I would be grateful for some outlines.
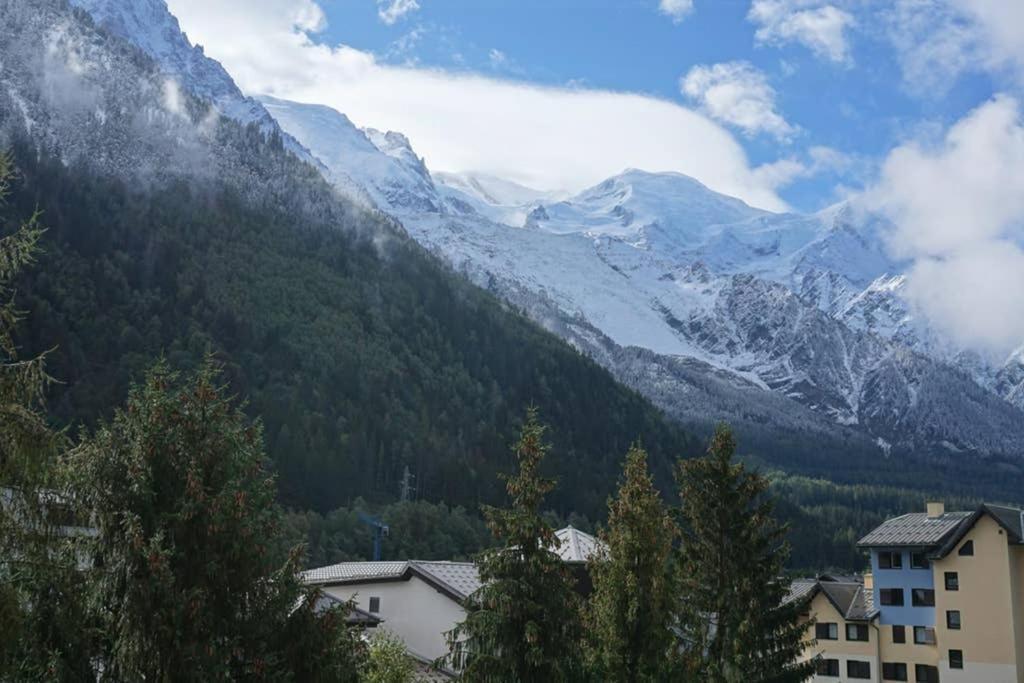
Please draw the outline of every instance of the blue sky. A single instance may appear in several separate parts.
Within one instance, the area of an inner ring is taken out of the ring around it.
[[[763,74],[776,93],[776,110],[800,132],[784,143],[767,134],[737,135],[754,164],[769,163],[791,155],[801,156],[812,146],[826,146],[856,159],[852,167],[800,179],[778,191],[792,206],[807,210],[831,203],[846,186],[856,187],[871,175],[872,164],[902,140],[923,127],[946,127],[998,91],[992,77],[984,71],[959,75],[949,80],[947,92],[911,93],[903,79],[899,53],[892,43],[862,30],[848,30],[849,62],[839,63],[823,58],[801,43],[764,44],[755,39],[756,24],[747,18],[752,4],[746,0],[700,1],[680,22],[659,11],[654,0],[616,0],[557,2],[534,0],[422,0],[419,7],[389,24],[381,20],[379,5],[371,1],[347,0],[322,3],[328,23],[317,39],[332,44],[345,44],[374,54],[383,62],[479,72],[505,78],[557,86],[586,87],[643,93],[693,105],[680,91],[680,78],[696,65],[745,61]]]
[[[167,0],[187,32],[227,67],[243,90],[332,106],[360,125],[404,132],[433,170],[495,174],[546,190],[578,191],[628,167],[685,173],[720,191],[772,210],[815,210],[871,186],[889,154],[902,145],[933,143],[968,113],[1003,94],[1019,97],[1024,79],[1024,1],[991,0]]]

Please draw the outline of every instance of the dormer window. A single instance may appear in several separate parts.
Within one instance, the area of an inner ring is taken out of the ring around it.
[[[963,556],[974,556],[974,547],[973,540],[969,540],[963,544],[958,551],[958,555]]]

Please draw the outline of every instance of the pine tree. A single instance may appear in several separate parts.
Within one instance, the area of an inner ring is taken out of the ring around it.
[[[588,564],[594,587],[587,610],[588,664],[597,680],[628,683],[666,680],[671,674],[675,641],[671,629],[676,598],[670,561],[673,541],[678,532],[648,472],[646,451],[634,444],[626,457],[622,480],[617,495],[609,501],[608,527],[598,532],[605,548]]]
[[[92,674],[89,662],[90,630],[76,575],[76,538],[65,530],[69,521],[62,515],[67,502],[60,489],[59,455],[66,445],[65,435],[51,429],[44,408],[44,394],[51,380],[46,371],[46,353],[23,359],[15,342],[15,329],[23,316],[12,299],[12,283],[21,270],[32,264],[42,230],[37,212],[10,234],[0,239],[0,634],[0,680],[80,680]],[[11,156],[0,152],[0,206],[4,203],[15,175]]]
[[[540,514],[542,501],[554,486],[554,482],[541,476],[540,467],[548,449],[543,440],[544,428],[539,422],[536,409],[530,407],[515,452],[520,471],[513,476],[505,477],[512,506],[507,509],[485,508],[484,513],[498,545],[476,557],[482,587],[467,601],[467,617],[448,634],[451,664],[462,672],[464,680],[487,683],[556,683],[579,678],[580,606],[571,575],[553,548],[557,548],[558,538]]]
[[[318,611],[315,593],[302,591],[297,575],[298,552],[282,562],[274,553],[282,513],[275,503],[275,482],[262,468],[264,456],[260,424],[250,422],[217,385],[218,370],[209,362],[185,382],[161,363],[130,394],[127,405],[72,453],[76,498],[91,517],[97,533],[93,550],[97,565],[88,576],[92,597],[100,612],[105,638],[101,658],[105,674],[119,680],[291,680],[356,681],[361,648],[337,610]]]
[[[798,622],[798,605],[782,603],[787,587],[781,576],[789,548],[784,540],[786,529],[773,520],[773,503],[766,495],[768,480],[733,461],[736,444],[729,427],[719,424],[705,457],[682,462],[679,468],[681,547],[676,553],[680,585],[679,624],[687,671],[693,680],[717,683],[761,682],[784,683],[807,680],[813,672],[809,663],[796,663],[803,649],[805,630]]]

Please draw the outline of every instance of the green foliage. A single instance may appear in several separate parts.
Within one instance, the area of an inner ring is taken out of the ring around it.
[[[304,566],[321,566],[334,563],[369,559],[373,543],[371,529],[358,518],[358,510],[367,511],[390,526],[390,535],[383,540],[383,560],[408,559],[467,561],[493,542],[481,516],[461,508],[425,501],[409,501],[374,506],[358,498],[351,508],[339,508],[325,515],[310,511],[293,511],[286,514],[284,522],[284,541],[288,547],[300,544],[305,545]]]
[[[781,577],[788,550],[784,538],[786,530],[774,521],[771,500],[766,495],[769,481],[733,461],[735,442],[728,426],[718,426],[706,456],[681,463],[679,469],[681,546],[677,553],[679,583],[679,626],[687,673],[692,680],[718,683],[806,681],[813,673],[810,663],[796,664],[796,659],[803,649],[804,628],[798,623],[799,605],[782,603],[787,584]]]
[[[368,660],[362,679],[362,683],[411,683],[415,680],[416,666],[407,653],[405,646],[401,640],[385,630],[378,630],[370,639]]]
[[[416,476],[419,498],[472,508],[502,499],[496,473],[508,468],[507,445],[515,438],[516,415],[534,401],[557,430],[558,460],[548,464],[559,477],[572,474],[575,484],[554,494],[548,504],[562,515],[575,511],[597,518],[612,488],[619,458],[638,434],[652,451],[652,468],[663,483],[671,482],[671,457],[685,448],[689,440],[644,399],[622,387],[594,363],[441,264],[376,213],[321,218],[280,198],[308,196],[315,179],[282,172],[267,203],[243,196],[227,182],[166,179],[155,185],[131,187],[27,149],[17,156],[26,181],[15,184],[12,202],[44,210],[50,228],[40,266],[19,281],[33,316],[23,338],[27,346],[56,346],[50,371],[63,382],[51,394],[55,417],[65,424],[93,424],[122,402],[129,388],[161,354],[175,370],[194,368],[211,349],[223,366],[232,391],[249,399],[248,414],[263,418],[267,444],[285,505],[322,512],[351,505],[358,495],[378,504],[396,500],[405,466]]]
[[[20,270],[32,263],[42,231],[35,211],[10,234],[0,237],[0,634],[0,680],[78,680],[90,673],[88,653],[91,630],[76,577],[76,536],[65,526],[74,523],[62,514],[66,499],[61,495],[57,458],[66,441],[64,434],[52,430],[43,409],[43,396],[50,379],[46,371],[46,354],[22,359],[14,339],[14,330],[23,317],[13,301],[12,282]],[[0,207],[5,204],[14,174],[11,156],[0,153]]]
[[[464,680],[488,683],[536,683],[574,680],[581,674],[577,651],[580,639],[579,602],[570,572],[552,548],[557,547],[558,539],[540,513],[543,500],[554,487],[554,481],[541,477],[540,467],[548,448],[543,442],[544,428],[539,422],[536,408],[530,408],[515,451],[519,469],[515,475],[504,477],[511,503],[508,509],[486,508],[485,515],[499,546],[482,552],[477,561],[482,587],[466,602],[467,616],[448,635],[453,667],[462,671]]]
[[[619,490],[608,506],[608,526],[598,534],[608,549],[592,559],[588,566],[593,585],[587,611],[587,645],[588,663],[597,680],[626,683],[655,682],[669,678],[673,660],[674,640],[671,630],[677,592],[673,584],[670,556],[677,530],[648,472],[646,451],[634,444],[627,455]]]
[[[96,530],[91,549],[96,564],[85,576],[105,634],[100,655],[105,675],[118,680],[293,680],[295,664],[308,668],[308,650],[296,652],[297,643],[326,658],[316,666],[354,673],[358,655],[338,613],[314,611],[315,595],[303,592],[297,580],[297,554],[282,562],[272,550],[280,519],[273,479],[264,473],[261,427],[250,422],[223,393],[215,366],[206,362],[195,376],[183,381],[162,362],[147,375],[145,383],[132,389],[126,406],[75,449],[68,461],[75,474],[74,495]]]

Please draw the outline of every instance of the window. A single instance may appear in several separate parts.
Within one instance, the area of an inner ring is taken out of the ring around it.
[[[958,551],[958,555],[963,556],[974,556],[974,547],[973,540],[969,540],[962,545]]]
[[[882,680],[899,681],[908,681],[908,671],[906,663],[882,663]]]
[[[951,649],[949,652],[949,665],[951,669],[964,669],[964,664],[963,654],[962,650],[955,650]]]
[[[902,568],[902,554],[898,551],[880,551],[878,554],[878,565],[880,569],[898,569]]]
[[[931,607],[935,605],[935,597],[933,589],[926,589],[916,588],[912,590],[912,605],[916,607]]]
[[[838,623],[816,623],[816,638],[819,640],[838,640]]]
[[[914,626],[914,644],[935,644],[935,633],[933,628],[922,626]]]
[[[816,673],[821,676],[838,677],[840,674],[840,667],[838,659],[826,659],[820,658],[816,660]]]
[[[846,640],[851,641],[860,641],[867,642],[869,639],[869,635],[868,626],[865,624],[859,624],[851,623],[846,625]]]
[[[946,613],[946,620],[947,628],[954,630],[961,630],[961,615],[959,610],[948,610]]]
[[[945,588],[948,591],[958,591],[959,589],[958,572],[944,572]]]
[[[903,589],[886,588],[879,590],[879,597],[882,606],[904,606],[904,593]]]
[[[854,660],[847,660],[847,676],[852,679],[871,679],[870,662]]]
[[[938,667],[920,664],[916,664],[915,667],[915,680],[919,683],[939,683]]]
[[[372,613],[379,613],[380,609],[380,597],[370,597],[368,611]]]
[[[928,569],[930,565],[925,552],[921,552],[911,554],[911,569]]]
[[[901,644],[906,642],[905,626],[901,625],[892,625],[892,637],[893,643],[899,643]]]

